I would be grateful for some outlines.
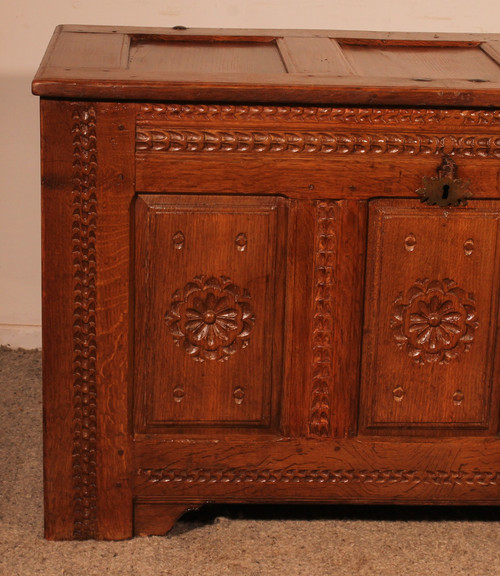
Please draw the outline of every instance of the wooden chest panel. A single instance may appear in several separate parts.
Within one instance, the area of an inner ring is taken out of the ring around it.
[[[136,534],[165,534],[183,512],[210,502],[280,502],[499,505],[500,497],[499,265],[500,169],[500,38],[496,35],[425,35],[320,31],[226,31],[69,26],[57,30],[32,86],[41,97],[42,135],[45,535],[51,539],[124,539]]]
[[[417,201],[400,201],[374,200],[370,205],[367,259],[369,264],[366,280],[365,303],[364,368],[362,376],[362,418],[365,429],[402,427],[419,428],[490,429],[490,424],[498,309],[498,246],[499,204],[476,201],[461,209],[445,210],[419,206]]]
[[[137,431],[161,432],[173,427],[218,426],[268,428],[277,424],[277,401],[281,386],[286,259],[284,240],[286,232],[285,200],[279,198],[265,197],[240,198],[213,196],[208,199],[197,196],[154,196],[140,194],[135,205],[135,241],[136,333],[135,423]]]

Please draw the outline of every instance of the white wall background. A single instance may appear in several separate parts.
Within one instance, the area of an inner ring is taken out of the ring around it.
[[[248,28],[311,28],[315,29],[500,33],[500,0],[184,0],[44,0],[17,0],[13,2],[3,1],[0,25],[0,345],[30,348],[39,347],[41,342],[40,275],[40,231],[38,99],[30,95],[30,83],[56,24],[105,24],[109,25],[215,27]]]

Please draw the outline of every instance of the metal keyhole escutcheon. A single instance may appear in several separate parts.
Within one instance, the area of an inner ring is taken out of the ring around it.
[[[437,170],[437,177],[423,177],[423,187],[415,191],[421,196],[421,201],[430,205],[447,206],[451,206],[466,205],[468,199],[472,194],[468,189],[471,181],[464,181],[457,177],[457,167],[454,161],[448,156],[444,156],[442,162]]]

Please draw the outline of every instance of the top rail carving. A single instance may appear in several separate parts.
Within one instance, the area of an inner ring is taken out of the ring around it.
[[[419,127],[451,126],[456,127],[483,127],[500,126],[500,110],[427,109],[351,108],[321,107],[284,106],[195,104],[194,104],[142,104],[138,118],[139,122],[153,120],[206,122],[217,121],[288,123],[324,123],[344,125],[378,126],[403,125]]]

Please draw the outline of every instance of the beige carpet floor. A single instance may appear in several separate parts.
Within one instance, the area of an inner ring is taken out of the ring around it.
[[[3,348],[0,352],[0,576],[100,576],[104,575],[235,576],[500,576],[500,520],[498,508],[284,507],[224,507],[206,508],[178,523],[170,534],[164,537],[138,538],[123,542],[46,542],[42,534],[42,443],[41,359],[38,351],[13,351]]]

